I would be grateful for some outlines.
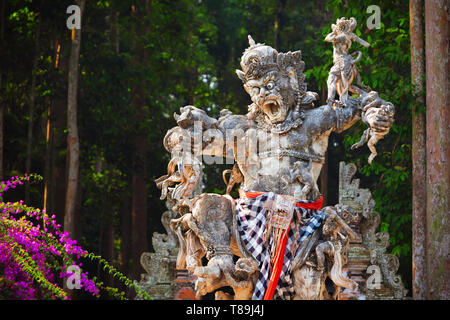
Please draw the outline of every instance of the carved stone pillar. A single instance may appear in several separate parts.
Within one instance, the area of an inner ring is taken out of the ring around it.
[[[340,295],[340,299],[402,299],[406,296],[407,290],[405,289],[400,277],[396,273],[399,267],[399,262],[397,257],[391,254],[387,254],[386,250],[389,245],[389,234],[382,232],[376,233],[380,222],[380,218],[378,213],[374,211],[375,202],[369,189],[363,189],[359,187],[360,179],[352,179],[358,169],[353,163],[347,164],[341,162],[339,176],[339,203],[349,206],[353,211],[360,214],[361,220],[350,226],[361,238],[351,241],[347,250],[347,260],[344,268],[347,272],[348,277],[359,284],[359,292],[352,292],[346,289]]]

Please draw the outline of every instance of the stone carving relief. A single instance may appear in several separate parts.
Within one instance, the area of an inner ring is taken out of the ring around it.
[[[357,166],[351,163],[347,164],[341,161],[340,166],[339,189],[339,203],[343,203],[353,209],[360,217],[359,223],[352,226],[355,231],[361,235],[360,239],[350,244],[348,253],[352,261],[348,261],[347,270],[354,274],[354,278],[361,280],[361,286],[362,290],[360,295],[347,294],[347,298],[366,299],[402,299],[406,296],[407,292],[401,280],[400,276],[396,275],[399,267],[399,261],[397,257],[391,254],[386,253],[389,243],[389,234],[385,232],[376,232],[380,223],[380,217],[378,213],[374,211],[375,203],[372,197],[370,190],[359,188],[360,180],[353,178],[357,171]],[[374,281],[367,281],[369,277],[368,270],[375,270],[377,274],[373,277]]]
[[[166,232],[165,234],[153,233],[152,242],[155,253],[144,252],[141,256],[140,262],[146,273],[141,275],[141,278],[139,282],[135,281],[135,284],[139,286],[153,297],[159,300],[172,299],[172,289],[174,278],[174,268],[178,253],[178,245],[176,236],[171,230],[169,226],[170,220],[176,217],[177,214],[173,211],[170,210],[163,212],[161,220]],[[143,297],[137,296],[137,300]]]

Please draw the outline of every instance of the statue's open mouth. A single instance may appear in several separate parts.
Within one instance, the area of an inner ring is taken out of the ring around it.
[[[267,99],[263,104],[262,109],[266,115],[270,118],[271,121],[282,121],[284,120],[282,116],[282,109],[278,101],[274,99]]]

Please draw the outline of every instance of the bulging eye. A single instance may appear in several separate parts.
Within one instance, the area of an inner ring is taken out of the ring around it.
[[[269,82],[266,86],[266,87],[268,90],[272,90],[274,87],[274,83],[273,82]]]

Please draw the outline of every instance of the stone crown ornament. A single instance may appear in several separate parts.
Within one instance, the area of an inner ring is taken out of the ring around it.
[[[337,18],[336,25],[332,23],[332,30],[335,31],[336,27],[339,31],[344,32],[353,32],[355,29],[357,25],[356,19],[352,17],[350,19],[346,19],[343,17],[338,19]]]
[[[302,54],[300,50],[294,52],[280,53],[275,49],[262,43],[256,43],[249,34],[249,47],[244,52],[240,63],[242,70],[236,70],[238,77],[245,83],[250,80],[260,78],[271,71],[277,71],[286,75],[293,71],[296,71],[298,82],[298,88],[294,88],[302,92],[306,92],[305,76],[303,73],[305,65],[304,61],[302,61]]]

